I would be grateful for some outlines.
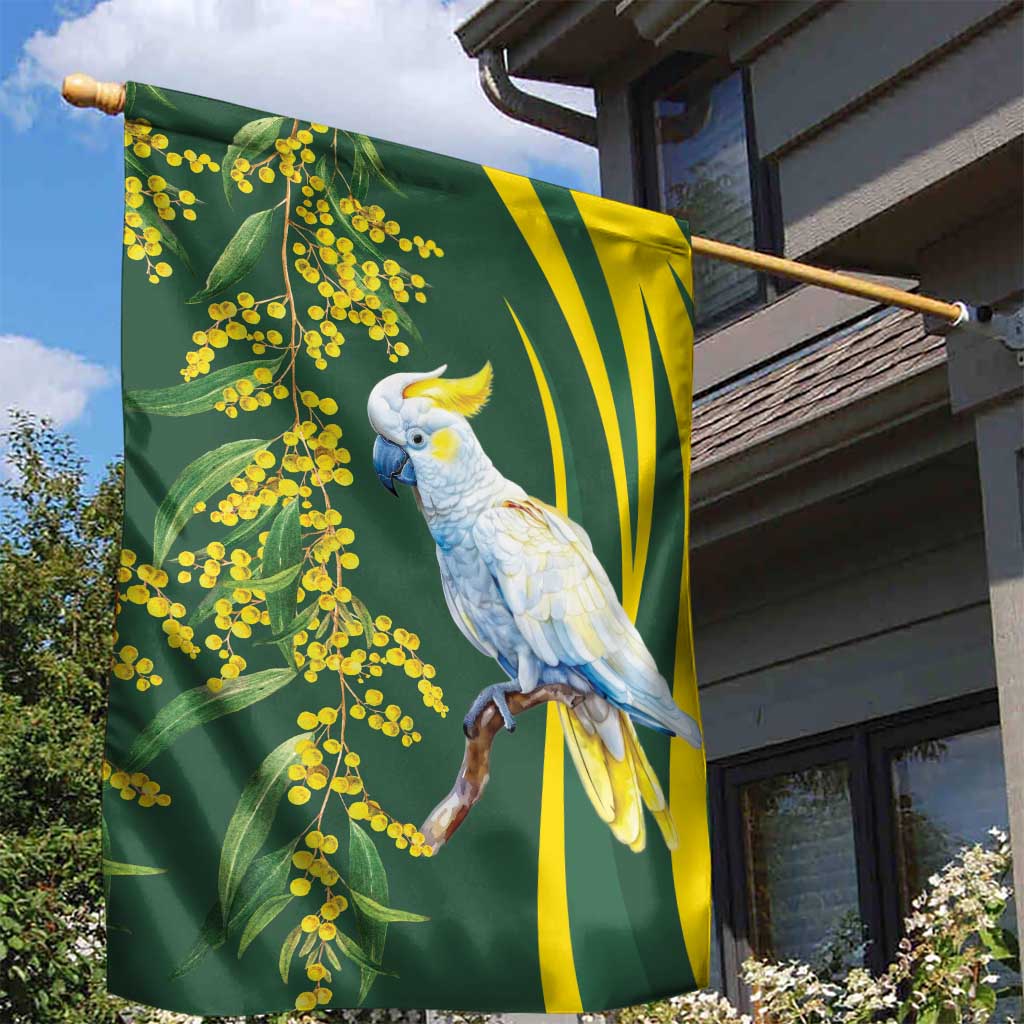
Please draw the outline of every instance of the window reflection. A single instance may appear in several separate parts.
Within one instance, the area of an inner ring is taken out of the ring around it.
[[[949,863],[963,846],[989,842],[988,829],[997,825],[1005,830],[1008,818],[1004,766],[999,728],[994,726],[934,740],[925,741],[898,751],[891,763],[892,787],[897,828],[897,859],[902,913],[906,915],[915,896],[927,887],[928,878]],[[1017,1019],[1021,1008],[1019,1000],[1000,1001],[998,1016]],[[996,987],[1017,983],[1019,978],[995,964],[993,968],[1000,979]],[[1017,932],[1013,901],[1002,925]]]
[[[678,88],[655,101],[655,129],[657,145],[660,199],[663,211],[688,221],[692,232],[752,249],[756,244],[742,77],[738,72],[700,93]],[[701,260],[694,263],[694,294],[697,324],[704,325],[759,298],[762,289],[755,271],[716,260]]]
[[[897,845],[902,911],[906,914],[914,897],[926,887],[928,878],[952,860],[961,847],[988,840],[987,830],[994,825],[1006,828],[1007,819],[1005,779],[999,727],[991,727],[936,740],[925,741],[899,751],[892,761],[892,784],[897,822]]]
[[[777,776],[745,786],[741,791],[751,945],[756,955],[776,959],[798,958],[809,963],[825,977],[833,977],[863,962],[863,930],[859,913],[857,873],[848,766],[843,762]]]

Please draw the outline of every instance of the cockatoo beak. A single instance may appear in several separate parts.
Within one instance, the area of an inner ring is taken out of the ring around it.
[[[416,475],[409,456],[404,449],[378,434],[373,447],[373,462],[375,470],[382,484],[393,494],[398,495],[394,485],[395,481],[412,486],[416,484]]]

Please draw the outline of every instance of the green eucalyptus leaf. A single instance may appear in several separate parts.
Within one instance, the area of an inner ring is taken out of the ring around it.
[[[356,613],[359,621],[361,624],[368,642],[372,639],[375,631],[374,622],[366,605],[357,596],[353,595],[350,602]]]
[[[387,173],[374,143],[369,137],[359,134],[354,135],[355,144],[365,157],[369,166],[385,186],[400,196],[405,195]]]
[[[243,541],[247,540],[252,536],[269,529],[275,516],[280,512],[282,505],[276,504],[265,508],[253,519],[240,522],[230,533],[223,538],[222,543],[227,548],[241,545]]]
[[[291,566],[267,576],[252,577],[244,580],[228,580],[219,582],[216,588],[219,592],[232,591],[239,589],[252,590],[258,590],[267,595],[274,594],[286,589],[297,577],[302,567],[300,563]]]
[[[296,675],[290,667],[265,670],[225,681],[222,689],[215,693],[205,685],[192,688],[177,696],[157,712],[133,743],[129,751],[124,770],[130,773],[141,770],[186,732],[198,726],[243,709],[268,697],[289,683]]]
[[[288,984],[289,971],[291,962],[303,933],[300,926],[296,926],[286,937],[281,948],[278,961],[279,973],[284,983]]]
[[[295,745],[300,741],[309,738],[310,733],[303,733],[285,740],[266,757],[247,784],[229,821],[222,846],[218,878],[218,892],[222,913],[228,916],[240,884],[253,860],[269,834],[276,811],[288,785],[287,769],[296,761]]]
[[[207,953],[220,947],[243,926],[255,909],[272,896],[285,894],[291,869],[291,858],[298,839],[294,839],[278,849],[256,859],[249,868],[237,893],[227,928],[223,925],[219,902],[214,903],[193,946],[172,974],[172,978],[180,977],[198,965]]]
[[[281,847],[254,860],[240,885],[231,910],[228,931],[229,935],[235,933],[255,910],[260,905],[272,896],[286,894],[291,870],[291,860],[297,841],[297,837]]]
[[[350,893],[355,904],[363,914],[367,917],[379,922],[394,922],[417,923],[428,921],[428,917],[422,915],[385,906],[351,888]]]
[[[307,962],[307,964],[313,960],[313,949],[319,939],[318,932],[314,931],[307,934],[302,946],[299,950],[299,956],[309,956],[310,958]]]
[[[135,875],[139,876],[150,875],[156,875],[165,873],[167,869],[134,864],[129,864],[110,860],[104,857],[102,864],[103,874],[109,876],[118,876]]]
[[[124,153],[125,161],[126,166],[132,170],[145,181],[151,173],[150,169],[146,168],[144,164],[134,154],[131,150],[126,149]]]
[[[415,342],[422,342],[422,336],[404,304],[394,299],[389,295],[384,295],[382,299],[382,306],[393,310],[397,317],[398,323]]]
[[[328,171],[326,157],[321,157],[314,172],[325,181],[325,194],[333,216],[336,232],[343,234],[352,240],[355,245],[362,249],[371,257],[381,262],[386,258],[368,237],[366,233],[357,231],[352,225],[349,216],[342,212],[340,204],[343,197],[339,191],[337,178]]]
[[[252,214],[245,219],[210,271],[204,288],[188,299],[188,303],[202,302],[226,289],[249,273],[257,263],[270,236],[274,210],[266,209]]]
[[[256,371],[265,369],[274,374],[284,358],[283,354],[274,360],[254,360],[226,367],[186,383],[163,388],[126,390],[124,396],[125,407],[129,411],[139,411],[152,414],[178,417],[192,415],[212,410],[218,401],[223,401],[223,390],[241,380],[252,380]]]
[[[268,639],[256,642],[256,646],[271,644],[278,644],[291,639],[296,635],[306,629],[316,615],[320,611],[318,602],[314,601],[298,613],[284,631]]]
[[[299,520],[299,502],[293,502],[275,518],[263,548],[262,575],[266,580],[296,566],[300,569],[304,555]],[[289,582],[285,587],[267,592],[266,603],[271,628],[274,634],[283,633],[295,618],[297,582]],[[294,651],[290,643],[281,641],[280,648],[289,665],[295,666]]]
[[[268,116],[248,122],[238,129],[226,151],[221,165],[224,193],[230,205],[235,185],[230,175],[236,159],[245,158],[250,162],[272,146],[279,134],[285,119],[279,116]]]
[[[363,151],[356,138],[346,133],[353,146],[352,173],[352,179],[351,186],[353,195],[361,200],[365,197],[369,185],[370,169]]]
[[[169,552],[171,547],[192,514],[196,502],[205,501],[226,485],[250,463],[256,452],[266,447],[267,442],[261,439],[245,439],[225,443],[219,447],[203,454],[182,471],[164,498],[156,513],[153,537],[154,565],[159,568]]]
[[[136,100],[143,98],[151,99],[161,105],[171,110],[177,110],[176,106],[169,98],[162,89],[154,86],[143,83],[135,83],[136,91]]]
[[[262,931],[281,913],[294,897],[290,893],[286,893],[271,897],[262,903],[253,913],[247,923],[240,939],[237,956],[240,960],[249,946]]]
[[[389,893],[386,873],[376,846],[367,834],[355,821],[350,819],[348,886],[384,906],[388,905]],[[363,949],[372,965],[381,963],[386,939],[388,924],[365,913],[357,904],[352,904]],[[362,967],[358,1003],[362,1005],[376,976],[375,971]]]
[[[199,604],[195,606],[186,619],[186,625],[194,628],[215,614],[215,603],[223,596],[215,587],[208,591]]]
[[[364,949],[352,938],[339,930],[335,936],[335,940],[341,953],[358,965],[363,973],[368,973],[374,976],[382,974],[393,977],[398,976],[393,972],[382,969],[378,963],[370,959]]]
[[[329,961],[334,968],[339,971],[342,969],[340,961],[330,943],[324,943],[324,950]]]
[[[187,251],[175,233],[169,222],[160,217],[153,206],[148,203],[145,203],[135,211],[139,214],[145,227],[154,227],[160,232],[162,245],[181,261],[190,274],[195,275],[195,271]]]
[[[139,158],[135,156],[131,150],[125,150],[125,160],[126,166],[147,180],[154,170],[151,168],[147,168]],[[166,182],[164,190],[172,194],[176,195],[182,191],[179,187],[170,182]],[[196,198],[196,203],[202,205],[202,200]]]
[[[180,977],[192,970],[203,960],[208,953],[221,947],[225,942],[227,937],[221,917],[219,904],[215,904],[209,912],[199,933],[191,948],[176,966],[169,976],[170,981]]]

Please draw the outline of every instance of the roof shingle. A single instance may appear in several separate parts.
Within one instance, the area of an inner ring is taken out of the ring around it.
[[[895,308],[876,312],[832,334],[784,360],[696,400],[693,413],[692,468],[695,472],[806,424],[943,362],[945,358],[944,337],[926,333],[921,315]]]

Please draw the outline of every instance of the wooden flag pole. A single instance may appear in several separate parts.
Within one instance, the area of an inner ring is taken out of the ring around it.
[[[886,304],[937,317],[954,325],[974,318],[973,311],[962,303],[942,301],[840,273],[697,236],[692,236],[692,250],[696,254],[748,267],[763,272],[792,279]],[[64,78],[61,95],[71,105],[84,108],[96,108],[110,115],[122,114],[125,103],[125,87],[122,83],[100,82],[85,74],[75,73]]]
[[[954,324],[967,319],[968,312],[962,304],[946,302],[796,261],[766,254],[697,236],[692,236],[693,253],[749,267],[772,275],[785,277],[814,285],[934,316]]]

